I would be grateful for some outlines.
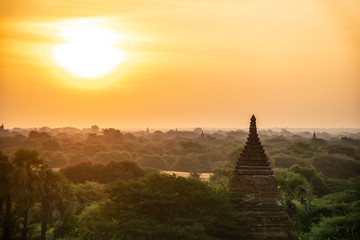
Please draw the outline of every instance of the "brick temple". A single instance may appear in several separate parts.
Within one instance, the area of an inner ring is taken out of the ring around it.
[[[230,190],[236,206],[240,211],[248,212],[250,220],[246,228],[247,240],[279,240],[288,239],[288,233],[291,227],[291,222],[284,207],[278,200],[279,195],[278,193],[277,182],[269,163],[263,147],[257,134],[256,119],[254,114],[251,119],[249,136],[243,150],[238,159],[230,181]]]

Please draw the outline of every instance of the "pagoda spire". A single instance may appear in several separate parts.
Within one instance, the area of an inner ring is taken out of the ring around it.
[[[240,165],[257,166],[269,166],[269,163],[263,147],[258,136],[257,131],[256,122],[256,118],[253,114],[250,120],[250,123],[249,134],[247,140],[247,141],[241,154],[240,155],[236,164],[236,168],[240,168]]]

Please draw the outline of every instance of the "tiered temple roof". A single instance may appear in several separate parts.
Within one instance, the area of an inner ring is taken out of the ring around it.
[[[257,132],[256,123],[256,119],[254,115],[251,118],[250,129],[246,144],[238,160],[237,165],[236,167],[239,168],[241,164],[242,165],[255,166],[269,166],[269,163],[263,147],[258,136]]]

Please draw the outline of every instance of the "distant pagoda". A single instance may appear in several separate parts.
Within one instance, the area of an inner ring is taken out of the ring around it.
[[[254,114],[251,119],[249,136],[243,150],[238,159],[230,181],[230,190],[236,206],[240,211],[248,212],[250,219],[246,234],[248,240],[279,240],[288,239],[288,233],[291,227],[291,222],[285,209],[278,200],[278,195],[277,182],[269,163],[266,155],[257,133],[256,122]]]

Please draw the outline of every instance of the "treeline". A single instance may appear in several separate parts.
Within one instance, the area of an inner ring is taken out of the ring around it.
[[[95,163],[108,163],[112,161],[134,161],[142,167],[149,167],[163,170],[193,172],[209,172],[218,167],[233,167],[246,140],[247,132],[241,130],[235,131],[220,131],[205,133],[200,129],[194,129],[194,131],[175,131],[171,130],[167,132],[156,131],[152,133],[144,132],[125,133],[112,128],[100,130],[93,125],[94,129],[79,139],[74,135],[58,133],[54,135],[44,132],[31,131],[27,137],[20,135],[8,137],[0,137],[0,150],[11,155],[17,148],[26,148],[39,150],[42,159],[52,168],[61,168],[81,162],[88,161]],[[360,140],[348,137],[332,135],[325,133],[317,134],[327,138],[312,137],[312,133],[293,134],[288,131],[274,132],[268,130],[259,132],[264,145],[272,167],[288,168],[295,164],[305,167],[311,167],[329,177],[342,178],[350,178],[360,175]]]

